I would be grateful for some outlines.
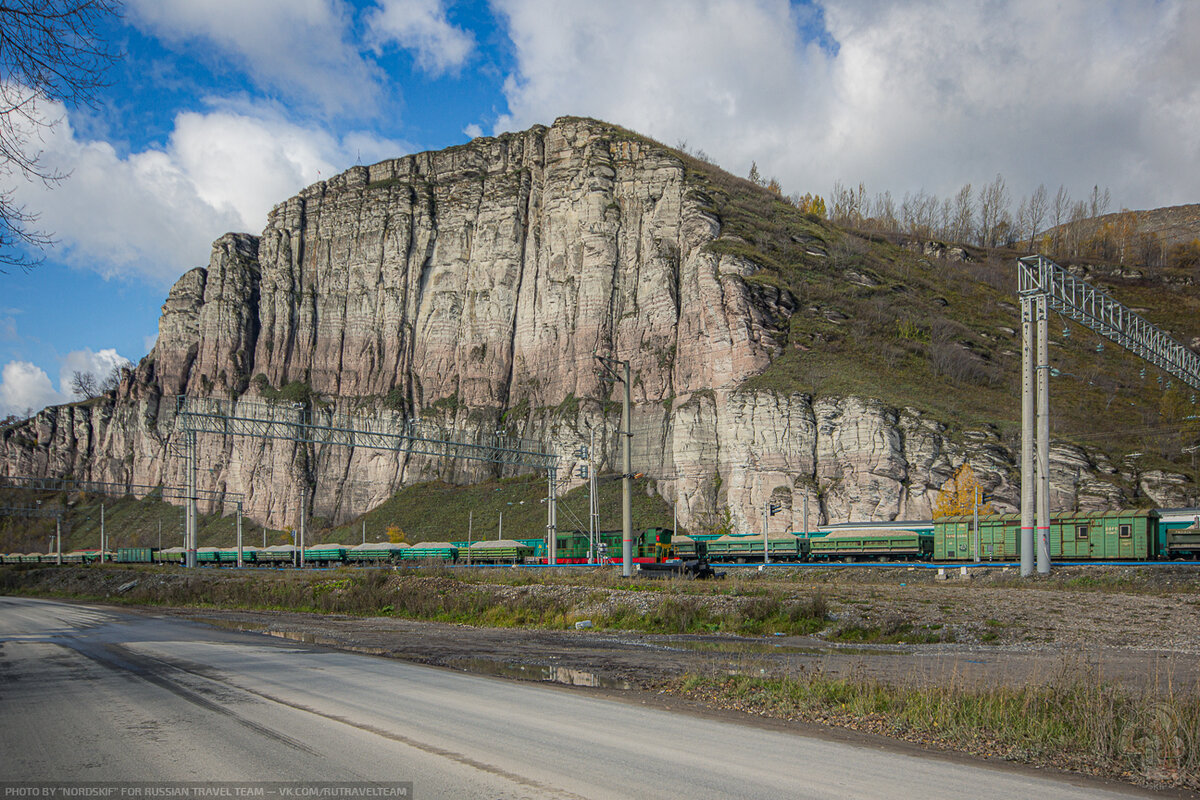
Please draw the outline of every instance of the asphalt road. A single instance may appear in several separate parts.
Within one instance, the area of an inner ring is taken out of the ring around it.
[[[370,656],[338,652],[156,616],[22,598],[0,597],[0,781],[354,781],[411,782],[416,798],[923,798],[1098,798],[1144,796],[1137,792],[1001,766],[828,740],[782,730],[684,714],[598,694],[454,672]]]

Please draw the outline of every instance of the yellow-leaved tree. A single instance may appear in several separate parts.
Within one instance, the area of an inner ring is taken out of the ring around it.
[[[386,532],[389,542],[396,544],[402,543],[406,541],[406,533],[397,525],[393,524],[388,526]]]
[[[977,495],[982,498],[983,490],[969,464],[964,463],[944,485],[940,491],[933,509],[934,519],[951,516],[964,515],[973,513]],[[980,504],[979,511],[980,515],[994,513],[990,501]]]

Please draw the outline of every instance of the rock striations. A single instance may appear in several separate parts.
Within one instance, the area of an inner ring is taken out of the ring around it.
[[[746,282],[756,265],[708,245],[722,235],[721,221],[698,199],[681,158],[667,148],[592,119],[562,118],[554,125],[352,169],[274,207],[262,236],[228,234],[215,241],[207,268],[195,268],[178,279],[164,304],[156,347],[111,395],[88,403],[50,408],[1,435],[0,472],[63,476],[145,484],[185,484],[174,419],[176,394],[245,399],[319,397],[323,404],[486,431],[499,427],[548,442],[563,456],[561,474],[571,474],[573,452],[595,432],[607,465],[618,463],[616,391],[597,377],[594,353],[632,362],[634,469],[646,472],[688,526],[711,524],[726,514],[738,529],[757,529],[765,500],[780,501],[785,513],[772,524],[799,529],[806,500],[811,522],[928,517],[936,490],[959,464],[969,459],[1002,501],[1016,502],[1013,454],[988,430],[952,443],[940,423],[915,412],[856,397],[822,398],[741,390],[742,382],[765,369],[782,344],[779,326],[797,306],[792,295]],[[199,436],[200,487],[243,492],[248,514],[271,526],[291,523],[303,496],[311,515],[338,522],[370,509],[407,483],[435,478],[469,482],[493,473],[488,467],[359,449],[321,448],[307,455],[288,442]],[[1060,499],[1098,507],[1113,503],[1112,468],[1061,448],[1056,453]]]

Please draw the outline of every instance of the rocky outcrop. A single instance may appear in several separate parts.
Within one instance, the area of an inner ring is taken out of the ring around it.
[[[929,416],[860,398],[820,398],[740,389],[780,351],[797,301],[787,290],[756,279],[757,265],[710,245],[724,233],[676,153],[595,120],[564,118],[555,125],[361,167],[310,187],[273,209],[262,235],[228,234],[215,241],[208,266],[183,274],[166,298],[155,349],[112,395],[89,404],[51,408],[0,437],[0,470],[8,474],[68,475],[134,483],[184,485],[174,415],[176,394],[254,401],[315,396],[332,411],[364,410],[398,419],[422,419],[476,434],[502,429],[544,441],[563,457],[560,475],[574,475],[572,453],[596,431],[598,450],[609,467],[618,462],[616,389],[596,371],[595,354],[631,362],[635,468],[651,477],[688,527],[719,522],[727,511],[736,528],[757,528],[764,501],[780,502],[785,512],[772,524],[793,529],[816,522],[928,517],[936,490],[964,460],[971,463],[1004,507],[1017,503],[1013,457],[994,430],[951,433]],[[367,510],[407,483],[430,479],[476,481],[496,468],[358,448],[305,448],[288,441],[200,436],[200,487],[242,492],[247,513],[272,526],[291,522],[302,502],[313,515],[337,522]],[[1122,500],[1117,472],[1086,454],[1058,448],[1051,461],[1058,505]]]

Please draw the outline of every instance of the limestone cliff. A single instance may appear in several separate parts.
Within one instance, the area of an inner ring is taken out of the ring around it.
[[[811,522],[928,517],[936,489],[963,460],[970,460],[1002,502],[1016,503],[1013,456],[992,428],[953,436],[930,415],[865,399],[745,390],[744,381],[762,372],[787,343],[787,321],[800,304],[788,288],[750,279],[762,267],[730,247],[713,247],[730,236],[678,153],[620,129],[590,120],[563,118],[554,125],[360,167],[310,187],[275,208],[261,237],[231,233],[215,241],[208,266],[183,274],[165,301],[155,348],[109,398],[46,410],[0,439],[0,470],[8,474],[64,475],[147,484],[184,482],[182,460],[172,450],[176,394],[256,399],[298,393],[342,409],[367,409],[401,418],[432,418],[461,429],[505,429],[551,443],[563,456],[562,475],[573,472],[572,452],[595,431],[606,464],[617,463],[613,388],[595,372],[595,353],[632,362],[635,469],[647,473],[689,526],[713,523],[728,507],[735,528],[755,528],[767,498],[781,501],[785,512],[772,525],[799,529],[806,500]],[[311,485],[308,513],[339,522],[371,508],[404,484],[434,477],[466,482],[489,474],[488,467],[357,449],[321,449],[308,455],[290,443],[200,436],[200,485],[246,493],[246,512],[272,526],[292,521],[304,485]],[[1083,452],[1056,447],[1054,463],[1060,505],[1106,506],[1124,499],[1118,484],[1139,481]],[[1177,504],[1191,489],[1170,476],[1152,476],[1142,491],[1172,486],[1159,502]]]

